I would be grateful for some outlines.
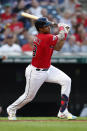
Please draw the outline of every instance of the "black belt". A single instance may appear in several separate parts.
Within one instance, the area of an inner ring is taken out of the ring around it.
[[[36,68],[36,71],[47,71],[49,69],[42,69]]]

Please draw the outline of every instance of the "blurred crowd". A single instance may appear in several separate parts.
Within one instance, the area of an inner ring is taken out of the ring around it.
[[[32,52],[33,47],[33,43],[32,41],[37,33],[37,32],[34,26],[34,21],[30,19],[24,18],[25,17],[21,16],[21,12],[24,11],[31,14],[35,15],[39,17],[47,17],[49,21],[55,22],[58,23],[65,23],[69,25],[70,25],[71,29],[68,36],[66,41],[61,51],[62,52],[87,52],[87,14],[86,10],[83,9],[83,7],[82,2],[81,4],[79,0],[8,0],[1,0],[4,2],[0,2],[0,53],[17,52],[26,52],[30,51]],[[58,28],[54,27],[52,27],[51,32],[53,34],[58,34]]]

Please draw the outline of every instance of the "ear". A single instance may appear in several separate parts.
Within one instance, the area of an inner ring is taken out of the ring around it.
[[[39,31],[43,32],[44,29],[43,28],[39,28]]]
[[[43,32],[44,30],[44,28],[39,28],[39,32]]]

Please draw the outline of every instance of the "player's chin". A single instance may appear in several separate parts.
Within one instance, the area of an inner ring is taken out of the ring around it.
[[[48,33],[51,33],[49,32],[51,31],[49,27]]]
[[[44,33],[46,34],[50,34],[50,30],[49,30]]]

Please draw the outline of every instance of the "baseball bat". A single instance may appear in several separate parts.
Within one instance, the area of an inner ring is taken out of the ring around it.
[[[25,12],[23,12],[22,11],[21,16],[35,20],[36,20],[40,17],[38,17],[34,15],[29,14]]]
[[[40,18],[34,15],[29,14],[25,12],[23,12],[22,11],[21,16],[34,20],[36,20]],[[52,22],[51,21],[52,25],[57,26],[59,24]]]

